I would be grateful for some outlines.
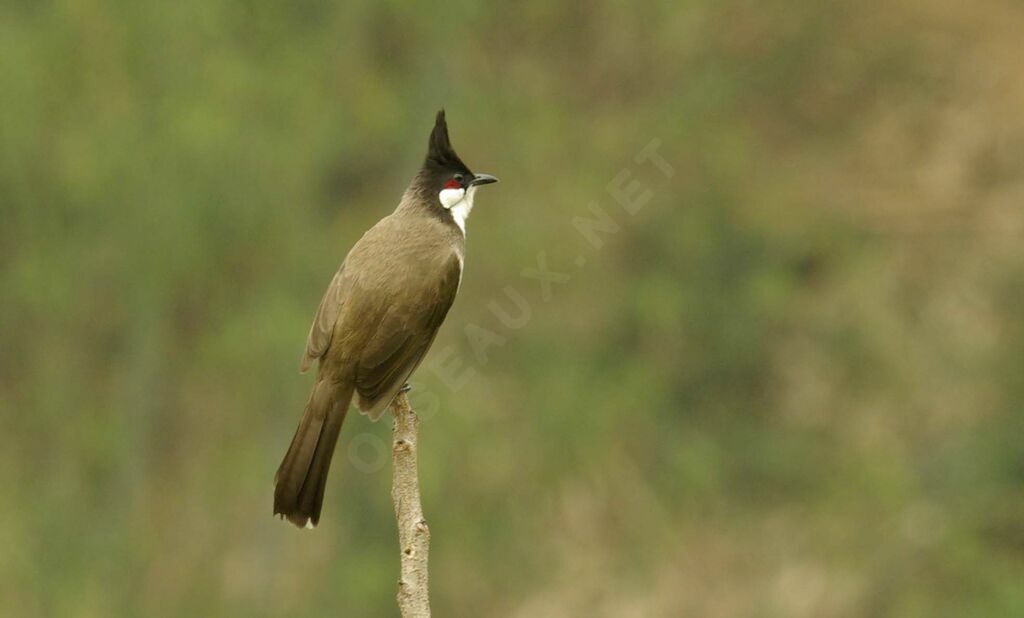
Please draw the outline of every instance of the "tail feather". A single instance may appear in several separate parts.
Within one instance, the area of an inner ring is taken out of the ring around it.
[[[318,524],[328,472],[335,447],[352,395],[352,387],[334,383],[330,380],[320,380],[315,386],[290,446],[275,476],[274,515],[281,515],[298,527],[313,527]]]

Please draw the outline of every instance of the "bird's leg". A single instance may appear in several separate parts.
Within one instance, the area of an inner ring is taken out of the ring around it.
[[[401,388],[400,387],[399,393],[407,393],[412,390],[411,389],[411,385],[407,382],[405,382]]]

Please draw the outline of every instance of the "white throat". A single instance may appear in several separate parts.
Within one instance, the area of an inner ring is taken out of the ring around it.
[[[473,207],[473,203],[476,186],[470,186],[468,190],[460,189],[444,189],[439,194],[439,199],[443,207],[449,211],[453,219],[465,236],[466,232],[465,223]]]

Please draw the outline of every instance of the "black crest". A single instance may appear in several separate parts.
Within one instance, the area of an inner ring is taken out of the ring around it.
[[[444,109],[437,113],[435,124],[430,136],[425,166],[433,167],[448,170],[468,171],[467,166],[463,163],[454,150],[450,142]]]

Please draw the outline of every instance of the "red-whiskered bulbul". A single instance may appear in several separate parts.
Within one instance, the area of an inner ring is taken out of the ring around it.
[[[293,440],[275,476],[274,511],[300,527],[314,527],[319,521],[329,467],[339,432],[353,397],[360,412],[377,421],[425,356],[459,289],[463,270],[466,220],[473,207],[476,188],[497,181],[492,175],[472,173],[451,147],[443,109],[437,115],[423,166],[405,192],[396,210],[367,231],[350,251],[328,287],[314,319],[299,370],[304,372],[318,360],[316,381]]]

